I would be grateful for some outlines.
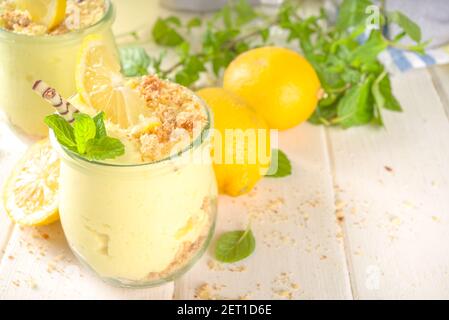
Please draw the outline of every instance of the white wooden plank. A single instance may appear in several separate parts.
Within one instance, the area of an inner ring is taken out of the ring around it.
[[[135,290],[116,288],[105,284],[89,273],[76,261],[66,244],[60,224],[56,223],[50,226],[36,229],[30,228],[22,229],[15,227],[10,240],[7,245],[13,227],[3,210],[0,214],[0,259],[4,255],[0,267],[0,298],[17,299],[162,299],[171,299],[173,292],[173,282],[159,288]],[[148,28],[161,12],[156,1],[148,1],[134,0],[132,5],[127,1],[116,0],[117,10],[117,18],[114,28],[115,33],[120,33],[132,30],[145,24]],[[22,136],[8,126],[3,117],[0,121],[0,185],[9,174],[13,166],[22,155],[32,140]],[[49,234],[48,240],[40,238],[39,234]],[[154,13],[151,15],[142,15],[141,12]]]
[[[185,276],[176,282],[175,295],[176,299],[210,298],[293,299],[351,299],[351,293],[342,242],[338,237],[339,230],[335,220],[333,190],[323,128],[306,124],[280,134],[280,146],[291,159],[293,166],[293,176],[281,179],[264,179],[250,195],[237,198],[221,197],[220,201],[216,236],[226,231],[246,228],[250,216],[253,216],[252,227],[258,245],[254,254],[242,262],[230,265],[217,264],[213,258],[213,245],[203,259]]]
[[[24,136],[14,128],[11,127],[6,121],[6,117],[3,112],[0,111],[0,192],[3,193],[3,184],[8,177],[17,160],[20,159],[28,147],[32,143],[32,139]],[[12,229],[12,224],[0,202],[0,259],[1,259]]]
[[[430,71],[432,76],[433,82],[440,96],[442,102],[445,108],[446,114],[449,120],[449,64],[445,65],[437,65],[431,68]]]
[[[404,109],[403,114],[385,113],[386,129],[358,128],[347,130],[329,129],[334,173],[338,191],[336,195],[342,209],[339,214],[344,216],[345,239],[355,298],[406,298],[449,298],[449,193],[449,125],[439,97],[426,70],[416,70],[393,77],[394,90]]]
[[[0,266],[0,299],[171,299],[173,292],[173,282],[160,287],[145,289],[129,289],[113,287],[103,282],[80,265],[69,249],[59,223],[55,223],[49,226],[37,228],[25,228],[15,227],[13,234],[7,248],[2,262]]]

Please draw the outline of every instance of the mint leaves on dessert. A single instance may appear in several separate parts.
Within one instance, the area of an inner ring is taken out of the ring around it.
[[[249,226],[246,230],[234,231],[225,233],[219,237],[216,244],[215,253],[215,258],[219,261],[227,263],[231,263],[239,261],[244,259],[251,255],[254,251],[256,245],[255,238]]]
[[[55,114],[50,115],[45,118],[45,122],[53,131],[58,141],[61,145],[85,158],[89,160],[102,160],[114,158],[121,155],[125,152],[123,143],[118,139],[107,136],[104,120],[104,112],[101,112],[93,118],[86,114],[78,113],[74,115],[75,120],[72,127],[62,116]]]
[[[125,73],[138,75],[149,60],[148,69],[160,76],[187,86],[194,86],[203,73],[212,72],[218,80],[224,70],[237,55],[253,48],[273,44],[271,33],[273,27],[281,29],[287,34],[285,39],[292,48],[296,47],[315,68],[325,93],[309,122],[315,124],[347,128],[368,124],[383,126],[382,112],[386,110],[393,111],[400,111],[401,107],[392,93],[389,76],[377,56],[386,48],[391,47],[423,53],[428,43],[423,41],[420,27],[404,14],[399,11],[387,11],[381,0],[379,6],[375,6],[372,0],[342,0],[336,20],[326,14],[324,8],[316,15],[303,17],[300,6],[292,1],[285,1],[274,15],[269,16],[254,9],[247,0],[230,1],[209,19],[195,18],[184,22],[179,17],[171,16],[158,19],[152,29],[151,38],[141,40],[135,31],[125,35],[133,37],[134,44],[153,42],[164,48],[164,54],[156,57],[135,55],[122,56],[122,64],[134,67],[125,69]],[[399,32],[390,39],[381,32],[388,23],[398,25]],[[193,28],[201,28],[195,33],[202,33],[200,43],[193,45],[189,42]],[[171,51],[169,56],[178,58],[171,64],[166,61],[165,51]],[[408,46],[399,42],[406,36],[414,42]],[[368,39],[360,40],[370,34]]]
[[[273,178],[278,178],[285,177],[291,175],[292,171],[291,163],[287,156],[282,150],[278,149],[273,149],[272,151],[272,155],[271,166],[266,177]],[[274,171],[274,168],[276,168],[276,171]]]

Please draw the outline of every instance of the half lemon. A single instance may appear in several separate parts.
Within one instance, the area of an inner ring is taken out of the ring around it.
[[[7,213],[13,221],[21,225],[36,226],[49,224],[59,219],[58,208],[59,171],[60,161],[56,151],[52,148],[48,139],[45,139],[33,145],[22,159],[16,166],[6,182],[3,191],[3,206]]]
[[[117,58],[100,35],[90,35],[85,38],[79,55],[76,73],[76,79],[77,91],[86,103],[96,110],[105,112],[106,118],[123,128],[127,128],[136,124],[139,122],[139,115],[144,115],[146,111],[145,102],[138,92],[130,86],[125,78],[120,72],[121,68]]]
[[[16,0],[17,6],[24,11],[28,11],[30,15],[32,20],[37,23],[47,26],[47,30],[51,30],[58,26],[65,18],[66,12],[66,0]]]

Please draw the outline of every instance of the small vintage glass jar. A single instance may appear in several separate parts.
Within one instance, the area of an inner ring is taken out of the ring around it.
[[[43,35],[33,36],[16,33],[0,28],[0,107],[5,113],[10,122],[28,135],[37,136],[47,136],[49,130],[44,123],[45,116],[50,114],[55,110],[33,92],[30,88],[36,79],[42,79],[51,84],[63,95],[69,96],[76,91],[75,78],[75,71],[78,52],[84,38],[90,34],[99,34],[103,36],[106,42],[113,52],[117,51],[111,27],[115,17],[115,9],[110,0],[106,0],[106,10],[102,19],[89,27],[60,35]]]
[[[106,282],[119,286],[132,287],[143,287],[159,285],[172,280],[186,272],[205,251],[214,232],[217,204],[217,187],[210,154],[211,143],[210,138],[212,128],[210,111],[207,111],[208,123],[198,138],[187,148],[172,156],[155,162],[133,165],[124,165],[89,161],[60,146],[51,134],[52,141],[61,156],[60,181],[60,214],[62,226],[70,248],[80,260]]]

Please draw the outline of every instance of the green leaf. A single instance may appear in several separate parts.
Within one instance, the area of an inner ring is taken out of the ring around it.
[[[162,51],[159,55],[158,57],[154,57],[151,59],[150,68],[151,72],[156,74],[161,75],[162,71],[161,72],[161,67],[163,60],[165,57],[167,53],[166,51]]]
[[[175,77],[175,81],[181,85],[188,86],[197,81],[199,77],[200,72],[205,71],[204,64],[197,56],[190,56],[185,60],[183,64],[183,68],[177,73]]]
[[[257,17],[257,14],[250,3],[246,0],[238,0],[235,4],[235,11],[237,16],[236,20],[238,25],[242,25],[247,23]]]
[[[44,121],[48,127],[52,129],[59,143],[66,147],[70,148],[76,146],[74,131],[73,127],[61,116],[57,114],[53,114],[46,117]]]
[[[420,27],[408,17],[406,15],[399,11],[395,11],[388,13],[388,20],[391,22],[395,23],[400,27],[401,27],[406,34],[413,40],[418,43],[421,41],[422,36]]]
[[[329,126],[334,124],[333,122],[335,118],[337,118],[337,106],[335,102],[333,102],[328,105],[321,106],[321,104],[319,104],[317,108],[310,118],[308,120],[310,123],[318,125],[324,125]]]
[[[148,68],[150,64],[150,59],[147,53],[144,48],[138,47],[125,47],[119,49],[121,65],[122,67],[122,72],[125,76],[130,77],[148,75]]]
[[[99,113],[93,118],[96,128],[96,133],[95,138],[101,138],[107,136],[107,133],[105,125],[104,120],[105,113],[103,111]]]
[[[227,57],[226,53],[224,53],[214,57],[212,61],[212,65],[214,74],[218,77],[220,75],[220,71],[225,68],[228,64],[229,63],[229,59]]]
[[[370,92],[371,80],[364,80],[366,81],[350,88],[340,100],[337,108],[339,123],[342,127],[347,128],[354,126],[366,124],[370,122],[373,116],[373,106],[370,100]]]
[[[169,17],[164,19],[158,18],[152,29],[152,35],[156,43],[160,45],[165,46],[173,47],[178,45],[184,41],[183,37],[177,32],[173,26],[180,26],[180,22],[179,18],[173,17]]]
[[[278,178],[285,177],[291,175],[292,171],[291,163],[286,154],[282,151],[278,149],[274,149],[273,151],[272,149],[272,156],[271,165],[266,176],[267,177],[274,178]]]
[[[260,31],[260,35],[262,39],[263,42],[266,43],[268,41],[270,33],[270,29],[268,28],[264,28],[266,29],[261,29]]]
[[[215,250],[215,256],[217,260],[223,262],[227,263],[231,263],[239,261],[244,259],[249,256],[254,252],[256,244],[255,243],[255,239],[251,230],[247,228],[247,230],[238,231],[234,231],[225,233],[219,237]]]
[[[188,58],[190,54],[190,43],[186,41],[184,41],[179,45],[177,46],[176,50],[181,58],[184,59]]]
[[[181,27],[182,25],[182,23],[179,17],[174,16],[170,16],[164,19],[164,21],[168,24],[170,24],[177,27]]]
[[[114,158],[120,156],[124,154],[125,150],[123,143],[118,139],[105,136],[101,138],[97,139],[92,139],[87,142],[86,147],[86,151],[85,155],[88,159],[95,160],[101,160]]]
[[[201,19],[197,17],[195,17],[191,19],[187,22],[187,26],[188,30],[190,30],[197,27],[200,27],[202,23]]]
[[[218,16],[222,16],[223,23],[226,28],[231,28],[233,23],[232,22],[232,18],[231,9],[229,5],[226,5],[219,11]]]
[[[106,136],[106,129],[104,123],[104,112],[100,112],[93,119],[86,114],[79,113],[75,114],[75,121],[72,127],[64,118],[59,115],[54,114],[46,117],[45,122],[54,132],[60,144],[66,147],[70,150],[90,160],[102,160],[116,157],[124,154],[125,148],[122,142],[118,139]]]
[[[336,27],[340,30],[345,30],[351,27],[357,26],[365,22],[368,17],[366,10],[368,6],[372,5],[372,2],[368,0],[344,0],[342,4],[340,5],[339,10],[339,14],[337,20]]]
[[[362,64],[370,64],[377,61],[377,56],[388,47],[388,43],[383,37],[380,31],[376,30],[373,30],[370,35],[368,39],[365,43],[360,45],[352,54],[351,58],[352,60],[351,64],[356,67]]]
[[[381,109],[387,109],[393,111],[403,111],[398,101],[392,93],[391,85],[390,80],[388,75],[385,71],[375,81],[372,86],[372,93],[375,100],[377,106]]]
[[[89,140],[95,138],[96,134],[96,126],[94,121],[91,117],[86,114],[81,113],[77,113],[75,116],[75,120],[73,125],[75,140],[78,151],[82,156],[86,151],[86,145]]]

